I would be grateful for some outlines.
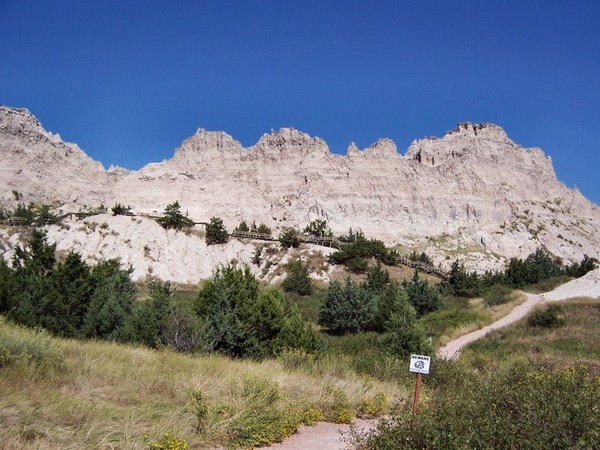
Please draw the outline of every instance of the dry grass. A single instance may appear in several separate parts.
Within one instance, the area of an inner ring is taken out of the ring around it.
[[[490,307],[486,306],[482,298],[477,298],[469,300],[469,307],[480,316],[479,320],[464,325],[453,329],[445,335],[440,337],[439,342],[439,346],[444,346],[449,342],[462,336],[482,328],[494,322],[507,315],[516,307],[526,301],[526,295],[521,291],[514,291],[512,295],[512,300],[506,303]]]
[[[465,353],[466,358],[490,358],[494,360],[509,359],[515,355],[527,358],[537,363],[546,365],[551,367],[586,366],[595,374],[600,375],[600,310],[600,302],[596,299],[579,298],[557,303],[561,310],[560,316],[564,321],[564,325],[554,328],[529,327],[526,319],[503,329],[494,331],[477,343],[472,345]],[[544,308],[548,305],[541,305],[537,308]]]
[[[291,402],[313,402],[318,405],[328,384],[333,384],[344,390],[353,405],[380,392],[385,393],[393,400],[405,394],[398,386],[379,382],[353,375],[341,378],[333,375],[310,375],[300,371],[286,371],[278,361],[257,362],[233,360],[219,356],[192,357],[167,351],[156,351],[107,343],[55,339],[64,352],[64,370],[41,375],[34,365],[0,366],[0,438],[4,449],[46,449],[50,448],[73,449],[144,449],[143,436],[148,433],[153,440],[166,432],[182,437],[191,448],[211,448],[217,446],[223,434],[202,435],[196,431],[197,421],[190,408],[189,397],[191,390],[198,389],[206,393],[209,403],[231,404],[237,402],[232,388],[245,373],[267,378],[281,385],[287,399]]]

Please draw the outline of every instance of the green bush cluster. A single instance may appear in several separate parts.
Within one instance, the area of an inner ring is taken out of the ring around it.
[[[271,235],[273,230],[269,227],[263,223],[257,226],[255,221],[249,226],[245,220],[242,220],[236,228],[237,231],[245,232],[249,232],[263,234]]]
[[[492,288],[492,296],[497,294],[506,299],[506,295],[500,295],[499,285],[511,288],[520,289],[530,286],[534,286],[542,291],[552,290],[558,284],[565,281],[564,276],[580,277],[597,267],[598,261],[585,255],[580,263],[574,263],[567,267],[563,267],[560,260],[551,256],[544,250],[540,248],[523,260],[518,258],[512,258],[504,271],[495,272],[487,271],[483,276],[475,272],[468,272],[463,265],[457,261],[453,263],[448,278],[441,283],[441,290],[448,295],[471,298],[485,294],[488,289]],[[492,303],[500,298],[491,299]]]
[[[285,228],[281,233],[279,239],[280,244],[284,248],[298,248],[301,242],[300,239],[300,235],[299,231],[293,228]]]
[[[370,289],[367,284],[358,284],[353,282],[348,278],[343,286],[340,282],[332,282],[323,299],[319,312],[319,324],[325,327],[333,334],[354,333],[369,331],[375,331],[382,333],[379,339],[388,352],[399,358],[404,357],[412,352],[423,351],[429,351],[430,347],[426,342],[426,338],[424,330],[417,320],[416,306],[420,307],[424,304],[429,304],[429,297],[435,294],[434,288],[430,286],[416,274],[412,281],[402,286],[396,282],[390,282],[378,293]]]
[[[119,203],[115,203],[111,209],[112,215],[115,216],[120,215],[131,216],[133,215],[131,206],[126,206]]]
[[[77,253],[71,252],[61,262],[56,263],[55,244],[48,244],[45,231],[34,230],[26,247],[16,246],[10,268],[1,260],[0,265],[0,312],[17,323],[33,327],[42,327],[53,333],[64,337],[113,339],[117,337],[120,328],[131,313],[136,294],[136,289],[131,280],[129,270],[122,270],[117,260],[102,261],[93,267],[88,266]]]
[[[326,221],[321,219],[317,219],[312,221],[305,227],[303,231],[304,233],[312,236],[319,237],[332,236],[332,232],[328,227]]]
[[[320,340],[316,332],[305,324],[296,307],[279,291],[275,289],[260,290],[258,281],[247,266],[241,269],[229,265],[218,269],[213,277],[205,282],[199,294],[196,304],[196,311],[205,323],[205,327],[208,351],[224,353],[236,357],[250,356],[259,358],[273,355],[287,348],[302,348],[308,351],[317,351],[320,346]]]
[[[386,264],[391,265],[397,264],[397,259],[398,255],[395,251],[388,249],[382,241],[373,239],[366,239],[361,235],[352,237],[356,240],[352,240],[328,257],[330,263],[344,265],[350,270],[357,273],[365,272],[368,267],[367,259],[373,258]]]
[[[473,448],[516,449],[583,449],[600,448],[600,430],[597,425],[600,420],[600,380],[583,369],[554,370],[517,364],[507,371],[492,371],[474,376],[459,375],[438,385],[433,392],[428,392],[428,402],[420,408],[419,415],[413,416],[409,402],[389,420],[381,422],[374,433],[358,438],[356,443],[363,449],[427,449],[436,450]]]
[[[20,203],[12,210],[0,206],[0,219],[17,218],[21,219],[25,225],[38,225],[38,226],[58,223],[59,218],[56,214],[52,212],[52,207],[46,204],[38,205],[34,203],[30,203],[27,205]]]

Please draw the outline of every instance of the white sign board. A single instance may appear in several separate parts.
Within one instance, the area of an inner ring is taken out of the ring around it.
[[[425,374],[429,374],[430,365],[431,359],[429,356],[417,355],[411,355],[410,365],[409,368],[410,372]]]

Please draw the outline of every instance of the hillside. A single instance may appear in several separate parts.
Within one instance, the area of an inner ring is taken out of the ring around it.
[[[574,189],[569,189],[557,179],[551,160],[540,148],[521,148],[497,125],[464,123],[440,138],[427,138],[414,141],[404,154],[399,154],[393,141],[382,139],[362,151],[351,143],[345,156],[332,154],[323,140],[292,129],[284,129],[264,135],[253,147],[245,148],[227,133],[199,130],[180,145],[171,159],[147,165],[137,172],[111,168],[107,171],[75,145],[62,142],[59,136],[47,132],[28,110],[0,107],[0,198],[5,205],[31,201],[51,203],[63,212],[75,212],[85,206],[120,203],[132,206],[136,213],[160,214],[167,204],[177,200],[195,221],[205,221],[214,216],[222,217],[230,230],[242,220],[263,222],[277,232],[287,226],[302,227],[315,218],[325,219],[335,233],[345,233],[350,227],[364,231],[367,236],[380,238],[404,251],[425,251],[436,263],[448,268],[454,259],[464,260],[468,267],[478,270],[502,268],[506,259],[514,256],[525,257],[540,246],[566,261],[580,260],[584,254],[599,257],[600,240],[596,232],[600,225],[600,209]],[[66,234],[60,230],[51,230],[51,235],[64,240]],[[111,256],[121,257],[118,247]]]

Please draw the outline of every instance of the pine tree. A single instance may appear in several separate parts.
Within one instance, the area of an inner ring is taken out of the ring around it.
[[[163,228],[168,229],[174,229],[179,230],[193,226],[193,221],[186,216],[183,215],[180,210],[180,205],[178,201],[173,202],[175,203],[170,204],[165,208],[164,215],[156,220]]]
[[[287,271],[287,275],[282,284],[282,288],[287,292],[293,292],[304,296],[312,294],[314,285],[313,286],[313,281],[310,275],[308,264],[299,259],[297,260],[291,261],[286,265]]]
[[[226,243],[228,240],[229,235],[223,223],[222,219],[216,217],[212,217],[209,223],[206,227],[206,235],[205,240],[207,245]]]

